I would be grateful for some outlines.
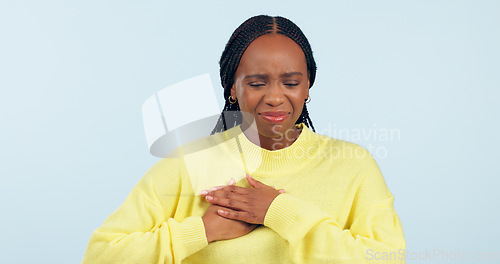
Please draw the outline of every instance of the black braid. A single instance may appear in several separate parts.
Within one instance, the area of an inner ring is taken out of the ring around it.
[[[258,15],[248,19],[243,23],[234,31],[226,45],[219,62],[221,83],[224,90],[225,105],[219,118],[211,134],[225,131],[242,123],[242,117],[238,102],[231,104],[229,101],[230,91],[234,83],[234,78],[237,68],[245,50],[255,39],[263,35],[273,33],[278,33],[287,36],[300,46],[305,55],[310,84],[309,89],[313,86],[316,74],[316,65],[310,45],[307,39],[298,26],[288,19],[279,16],[273,17],[265,15]],[[295,124],[303,123],[308,127],[315,131],[312,121],[309,116],[305,103],[302,112]]]
[[[303,109],[301,115],[296,123],[297,124],[303,123],[308,127],[310,127],[314,132],[315,130],[315,129],[311,119],[310,118],[306,105],[306,103],[304,103]]]

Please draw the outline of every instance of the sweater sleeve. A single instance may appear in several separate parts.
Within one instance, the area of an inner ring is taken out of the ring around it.
[[[82,263],[179,263],[188,256],[200,250],[208,245],[203,222],[201,217],[187,217],[180,221],[173,219],[177,204],[180,198],[181,182],[178,165],[171,159],[162,159],[152,167],[132,190],[120,207],[109,216],[102,225],[93,232],[89,241]]]
[[[358,164],[361,168],[359,172],[362,179],[358,187],[351,210],[354,215],[350,216],[354,219],[351,225],[345,228],[339,224],[336,218],[309,202],[305,201],[287,193],[278,195],[269,208],[264,221],[264,225],[272,229],[289,242],[291,257],[294,263],[405,263],[405,242],[402,225],[393,205],[394,198],[387,188],[381,173],[372,156],[368,155],[363,164]]]

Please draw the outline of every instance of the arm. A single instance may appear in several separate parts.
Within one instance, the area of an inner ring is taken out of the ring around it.
[[[173,218],[179,201],[182,182],[180,174],[181,167],[179,159],[162,159],[152,167],[133,189],[120,207],[108,217],[102,225],[93,232],[87,247],[82,263],[179,263],[188,256],[200,250],[208,245],[203,222],[201,217],[188,217],[180,221]]]
[[[350,229],[344,229],[335,221],[333,217],[313,205],[287,194],[281,194],[273,202],[266,216],[264,224],[276,232],[290,243],[290,253],[295,263],[379,263],[375,260],[380,260],[385,263],[404,263],[405,242],[400,221],[392,205],[393,198],[382,201],[366,209],[356,220]],[[392,257],[392,262],[385,258],[385,256]]]
[[[352,224],[346,229],[337,222],[335,218],[312,204],[288,194],[281,194],[271,203],[263,224],[272,229],[289,242],[291,256],[295,263],[405,263],[405,242],[401,222],[393,206],[394,198],[387,188],[381,173],[372,156],[368,154],[368,158],[356,163],[360,168],[361,183],[358,187],[351,211]]]

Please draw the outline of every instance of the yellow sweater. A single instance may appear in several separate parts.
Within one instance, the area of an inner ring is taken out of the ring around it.
[[[300,123],[301,134],[291,146],[275,151],[263,149],[249,141],[238,126],[178,148],[171,156],[161,159],[146,173],[132,190],[122,205],[107,218],[103,224],[92,233],[82,263],[274,263],[405,263],[405,241],[401,222],[393,206],[394,197],[389,190],[375,161],[368,151],[359,145],[317,134]],[[250,187],[245,178],[247,172],[261,182],[287,191],[275,198],[266,214],[264,224],[248,234],[238,238],[207,243],[204,226],[201,218],[209,205],[199,193],[203,189],[227,184],[231,177],[236,178],[237,186]]]

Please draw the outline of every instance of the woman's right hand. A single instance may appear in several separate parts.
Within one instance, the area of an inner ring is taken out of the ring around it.
[[[255,229],[259,225],[255,224],[250,224],[246,222],[224,218],[217,213],[217,210],[226,208],[221,206],[211,204],[207,209],[203,217],[202,218],[205,228],[207,239],[209,243],[213,241],[231,239],[246,235]],[[232,177],[228,185],[235,185],[236,183]],[[212,188],[212,190],[220,188],[225,186],[217,186]]]
[[[225,207],[211,204],[207,209],[203,217],[202,218],[205,228],[207,239],[209,243],[213,241],[231,239],[243,236],[249,233],[255,229],[259,225],[255,224],[250,224],[242,221],[229,219],[222,217],[216,211]]]

